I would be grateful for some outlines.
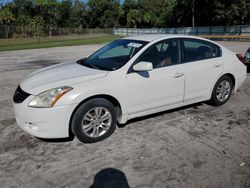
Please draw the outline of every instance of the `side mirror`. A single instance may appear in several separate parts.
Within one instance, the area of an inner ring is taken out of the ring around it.
[[[137,72],[149,71],[153,70],[153,66],[151,62],[147,62],[144,61],[140,62],[133,66],[133,70]]]

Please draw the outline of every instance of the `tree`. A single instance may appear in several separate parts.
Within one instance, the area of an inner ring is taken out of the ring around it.
[[[14,22],[15,19],[13,14],[12,13],[8,8],[2,8],[4,9],[0,9],[0,23],[3,24],[4,24],[5,36],[7,39],[9,35],[9,25]]]
[[[174,6],[176,5],[176,0],[153,0],[155,1],[147,0],[126,0],[123,6],[124,13],[123,13],[125,18],[126,15],[127,26],[138,27],[165,27],[172,14]]]
[[[119,7],[120,5],[118,0],[89,0],[89,3],[88,1],[86,9],[87,11],[87,19],[86,17],[89,27],[97,28],[95,27],[103,27],[107,28],[110,27],[114,27],[118,25],[119,14],[120,12]]]
[[[128,26],[128,22],[126,21],[128,21],[127,16],[130,10],[135,9],[135,10],[139,8],[139,4],[137,0],[125,0],[124,4],[121,7],[120,15],[119,20],[120,25],[124,26]]]
[[[171,21],[176,20],[176,15],[175,17],[173,13],[175,6],[176,8],[177,2],[176,0],[164,0],[164,3],[163,4],[161,13],[157,21],[156,25],[163,27],[164,27],[168,26]]]
[[[213,19],[213,22],[219,23],[219,25],[233,25],[246,24],[250,20],[246,18],[249,16],[250,12],[250,2],[246,0],[232,0],[228,1],[224,0],[221,0],[214,3],[215,7],[215,15]]]
[[[141,15],[139,10],[135,9],[133,9],[129,11],[127,15],[127,23],[129,27],[134,27],[135,29],[138,25],[139,27],[142,21]]]
[[[83,26],[86,27],[86,23],[84,19],[85,15],[86,17],[85,11],[85,7],[84,3],[79,0],[75,1],[71,9],[71,11],[69,15],[69,20],[71,28],[72,27],[76,27],[74,28],[80,27],[82,28]]]
[[[14,16],[11,11],[7,8],[2,8],[4,9],[0,9],[0,23],[3,24],[10,24],[14,22],[15,20]]]
[[[71,10],[72,4],[73,4],[71,0],[63,0],[60,5],[59,8],[60,15],[60,19],[58,23],[58,26],[61,27],[69,27],[70,25],[69,17],[70,17]]]
[[[39,30],[44,30],[48,31],[47,34],[51,35],[53,28],[60,27],[82,28],[83,27],[97,28],[101,27],[104,28],[121,26],[130,27],[188,27],[192,25],[192,6],[194,1],[194,6],[195,26],[202,26],[225,25],[239,25],[250,24],[250,0],[153,0],[125,0],[124,4],[119,4],[120,0],[90,0],[86,3],[83,3],[82,0],[13,0],[13,1],[4,5],[0,10],[0,24],[15,24],[22,27],[26,26],[35,27]]]
[[[35,1],[34,2],[34,8],[36,12],[36,14],[33,21],[36,25],[37,23],[36,27],[41,28],[39,27],[46,29],[44,30],[50,37],[52,34],[52,32],[53,28],[57,27],[57,24],[59,20],[59,17],[58,4],[56,0],[37,0]]]

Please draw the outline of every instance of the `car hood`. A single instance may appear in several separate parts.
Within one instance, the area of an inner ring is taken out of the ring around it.
[[[40,93],[49,89],[50,89],[63,86],[71,86],[76,83],[86,81],[103,77],[107,75],[108,71],[93,69],[80,65],[75,62],[71,62],[69,63],[64,63],[44,68],[33,73],[29,75],[22,81],[20,85],[23,90],[31,94],[36,95]]]

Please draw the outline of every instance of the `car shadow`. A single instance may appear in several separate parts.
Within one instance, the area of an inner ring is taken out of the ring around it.
[[[247,66],[247,73],[250,73],[250,63],[249,63],[245,66]]]
[[[128,188],[130,187],[127,180],[125,173],[119,170],[112,168],[106,168],[101,170],[95,175],[93,183],[90,187],[91,188],[112,188],[110,187],[119,188]]]
[[[150,77],[149,72],[145,71],[143,72],[136,72],[136,73],[145,78],[149,78]]]
[[[123,128],[130,124],[141,121],[152,118],[159,116],[160,116],[167,113],[171,113],[182,110],[187,109],[192,107],[196,107],[200,106],[205,102],[199,102],[201,103],[197,103],[181,107],[165,111],[157,113],[144,116],[136,118],[130,120],[125,124],[118,124],[116,125],[120,128]],[[70,136],[66,138],[51,139],[45,138],[36,138],[38,139],[45,142],[52,143],[56,143],[69,142],[73,141],[75,136],[74,136],[72,132],[70,132]]]
[[[152,118],[159,116],[160,116],[167,113],[171,113],[182,110],[187,109],[193,107],[198,108],[196,107],[200,106],[206,102],[201,102],[193,104],[180,107],[164,111],[148,115],[136,118],[130,120],[125,124],[118,124],[117,126],[120,128],[126,127],[127,125],[137,122]]]
[[[45,142],[52,143],[56,143],[69,142],[73,141],[75,136],[74,136],[72,132],[71,131],[69,137],[63,138],[49,139],[51,138],[43,138],[35,137],[38,139]]]

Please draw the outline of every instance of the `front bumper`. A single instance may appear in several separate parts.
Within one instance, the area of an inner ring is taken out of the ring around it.
[[[13,104],[14,112],[18,126],[20,127],[25,131],[34,136],[42,138],[64,138],[69,136],[69,127],[71,114],[72,114],[75,107],[75,105],[55,106],[52,108],[36,108],[28,107],[28,102],[35,96],[29,96],[24,102],[19,104],[15,103]]]

